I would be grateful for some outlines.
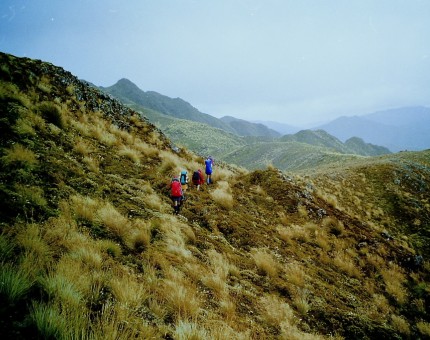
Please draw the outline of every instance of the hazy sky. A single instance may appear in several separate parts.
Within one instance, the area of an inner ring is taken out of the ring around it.
[[[179,97],[189,102],[201,111],[218,117],[229,115],[245,119],[274,120],[291,124],[303,124],[314,121],[323,121],[341,115],[365,114],[382,109],[411,105],[430,105],[430,0],[283,0],[95,0],[0,0],[0,51],[47,61],[64,68],[80,78],[101,86],[111,86],[121,78],[128,78],[144,91],[152,90],[171,97]]]

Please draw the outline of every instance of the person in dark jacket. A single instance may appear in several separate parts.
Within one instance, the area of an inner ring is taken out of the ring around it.
[[[197,188],[197,190],[200,190],[200,186],[205,182],[204,177],[204,176],[201,169],[198,169],[198,170],[194,172],[192,178],[192,182]]]

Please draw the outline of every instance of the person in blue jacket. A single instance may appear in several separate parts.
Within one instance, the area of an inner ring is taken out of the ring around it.
[[[205,172],[207,176],[207,181],[206,179],[207,184],[211,184],[212,182],[211,175],[212,177],[214,163],[213,159],[210,155],[205,161]]]

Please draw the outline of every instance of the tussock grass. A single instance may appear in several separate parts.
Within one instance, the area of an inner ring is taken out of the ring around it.
[[[98,241],[98,247],[102,253],[105,253],[114,258],[118,257],[122,254],[122,250],[120,245],[111,240],[103,239]]]
[[[12,257],[15,246],[15,245],[10,238],[3,234],[0,234],[0,263],[4,260],[8,260]]]
[[[292,262],[294,263],[288,263],[284,268],[286,279],[291,283],[298,287],[304,287],[306,282],[306,276],[305,272],[300,264],[296,262]]]
[[[295,317],[292,309],[288,303],[283,301],[275,295],[263,295],[259,300],[259,306],[261,306],[261,315],[264,320],[268,324],[273,327],[279,327],[283,323],[291,327],[295,325],[297,321]]]
[[[196,339],[194,340],[203,339],[209,339],[210,337],[208,331],[202,327],[197,323],[184,320],[180,320],[175,326],[174,335],[175,339],[182,340],[187,340]]]
[[[102,144],[106,145],[107,146],[111,146],[115,145],[118,141],[117,137],[106,129],[106,124],[104,124],[99,121],[94,124],[91,130],[92,135]]]
[[[422,336],[423,335],[425,337],[430,337],[430,324],[429,322],[419,321],[416,325],[418,330]]]
[[[33,302],[30,314],[32,320],[42,337],[46,339],[54,338],[58,338],[66,334],[67,325],[66,320],[61,316],[59,310],[51,306],[41,303]]]
[[[134,148],[145,156],[150,158],[154,158],[158,156],[159,152],[158,148],[155,147],[139,139],[136,139],[133,145]]]
[[[333,264],[343,272],[349,276],[352,277],[359,278],[361,277],[361,273],[356,264],[353,258],[352,259],[350,255],[348,252],[344,251],[336,251],[333,260]]]
[[[1,269],[0,272],[0,293],[7,298],[9,302],[15,302],[24,297],[33,285],[34,281],[29,274],[12,265],[8,263],[4,263],[0,262]]]
[[[85,156],[82,160],[84,164],[86,164],[87,165],[89,170],[95,173],[97,173],[100,171],[99,166],[99,161],[93,157],[89,156]]]
[[[38,163],[37,157],[34,152],[20,144],[15,144],[10,148],[6,149],[4,155],[1,159],[4,164],[8,165],[17,164],[17,165],[31,169],[35,167]]]
[[[43,102],[39,104],[38,104],[36,108],[36,111],[44,118],[47,123],[50,123],[61,129],[65,128],[65,120],[63,114],[57,105],[56,105],[51,102]]]
[[[143,200],[150,209],[161,212],[167,211],[168,207],[167,206],[162,200],[158,194],[154,192],[150,192],[152,193],[147,194],[142,197]]]
[[[110,202],[106,202],[105,204],[98,209],[96,215],[97,215],[96,219],[106,227],[110,231],[117,236],[125,240],[131,231],[131,227],[130,223],[127,218],[120,213]]]
[[[41,228],[36,224],[32,223],[21,227],[21,229],[18,233],[16,237],[17,244],[24,249],[23,262],[29,265],[28,270],[36,269],[45,268],[53,261],[53,254],[51,249],[49,245],[45,241],[41,232]]]
[[[126,243],[130,249],[133,249],[139,251],[143,251],[149,248],[151,237],[151,227],[149,223],[141,219],[137,219],[132,222],[132,229]]]
[[[330,250],[331,248],[330,239],[327,234],[324,230],[319,230],[315,232],[315,241],[316,245],[326,252]]]
[[[329,230],[329,232],[336,236],[340,236],[345,232],[345,228],[343,222],[335,218],[335,217],[328,216],[323,218],[322,222],[322,226],[327,229]]]
[[[44,277],[39,279],[40,283],[48,295],[51,299],[56,301],[60,304],[66,306],[76,308],[83,303],[83,294],[75,286],[69,278],[59,273],[52,272]]]
[[[407,322],[405,318],[400,316],[394,315],[392,315],[391,318],[391,324],[394,329],[401,334],[406,335],[404,336],[409,336],[411,332],[409,323]]]
[[[281,226],[276,227],[277,232],[278,230],[279,238],[287,243],[287,244],[292,245],[294,244],[294,240],[306,243],[309,243],[311,240],[310,233],[309,229],[303,226],[293,224],[287,227]]]
[[[140,152],[134,148],[126,145],[122,145],[119,147],[118,154],[118,155],[126,158],[130,160],[137,165],[138,165],[142,162],[140,160],[141,156]]]
[[[171,177],[176,176],[180,173],[181,169],[185,167],[182,160],[176,155],[170,152],[168,152],[163,150],[159,152],[159,156],[161,159],[161,163],[159,167],[159,171],[164,175],[167,175]]]
[[[171,311],[177,320],[195,320],[200,314],[202,310],[202,302],[196,286],[186,279],[183,274],[175,269],[170,268],[164,281],[162,288],[159,293],[161,298],[166,301],[167,306]]]
[[[310,309],[309,298],[307,295],[308,294],[302,294],[304,295],[294,297],[293,302],[293,304],[296,309],[300,314],[301,315],[306,316]]]
[[[74,195],[70,197],[72,207],[78,219],[82,219],[87,221],[92,222],[96,220],[97,212],[98,208],[101,204],[100,202],[87,196]]]
[[[22,136],[35,136],[36,132],[33,126],[32,121],[31,119],[27,119],[27,116],[24,120],[24,118],[18,118],[13,128],[16,133]]]
[[[92,146],[88,142],[81,138],[79,139],[78,139],[74,146],[74,151],[83,156],[87,156],[93,152],[94,150]]]
[[[233,198],[230,187],[229,188],[229,183],[225,181],[219,181],[221,182],[217,182],[217,186],[216,189],[210,192],[211,196],[215,203],[216,203],[220,206],[226,209],[232,209],[233,207]]]
[[[226,168],[218,167],[217,166],[214,170],[213,175],[213,180],[218,182],[219,181],[223,181],[227,182],[232,180],[235,176],[234,172]],[[193,169],[198,169],[198,167],[193,167]]]
[[[129,145],[131,146],[134,142],[135,138],[133,134],[132,134],[127,131],[121,129],[114,124],[110,124],[110,125],[108,128],[109,132],[113,134],[117,137],[122,140],[124,144]]]
[[[381,270],[381,274],[384,280],[385,284],[385,288],[388,294],[395,298],[398,303],[402,304],[406,303],[408,297],[407,292],[403,284],[405,283],[406,279],[405,275],[401,267],[395,264],[391,264],[389,268],[385,268]]]
[[[142,282],[138,282],[135,277],[128,274],[119,274],[114,277],[110,280],[109,285],[111,289],[113,294],[117,301],[128,308],[135,309],[143,305],[149,296]]]
[[[279,264],[272,254],[266,249],[255,249],[255,248],[251,250],[251,255],[257,267],[260,274],[269,276],[273,278],[278,276],[279,270]]]

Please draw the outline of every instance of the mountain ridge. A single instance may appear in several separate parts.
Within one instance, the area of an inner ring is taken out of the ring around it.
[[[385,146],[392,151],[413,150],[417,151],[430,148],[430,108],[419,106],[415,107],[408,107],[382,111],[379,111],[361,116],[340,117],[326,124],[321,125],[315,128],[324,130],[344,141],[352,137],[357,136],[369,143]]]

